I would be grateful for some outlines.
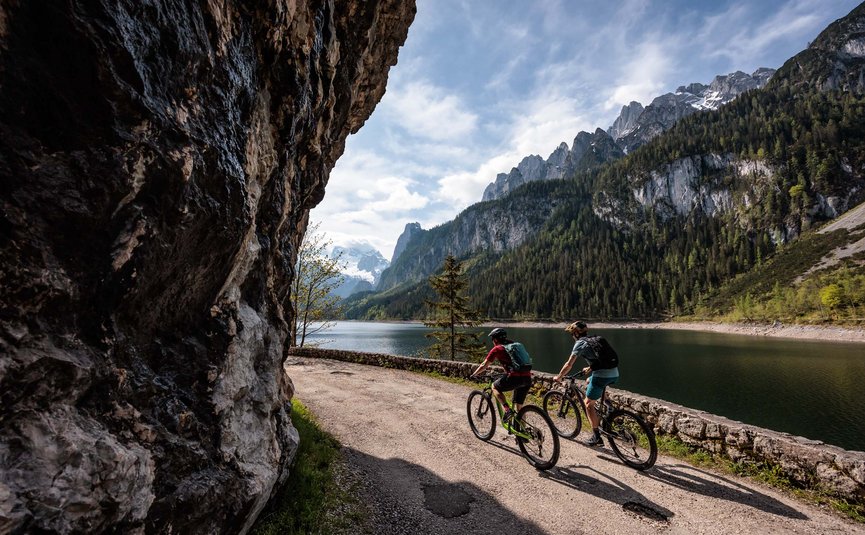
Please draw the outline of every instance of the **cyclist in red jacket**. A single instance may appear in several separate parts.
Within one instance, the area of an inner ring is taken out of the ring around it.
[[[504,346],[514,342],[507,338],[507,332],[501,328],[495,328],[488,335],[492,340],[494,345],[485,359],[472,374],[471,377],[475,377],[495,361],[499,362],[506,371],[506,375],[496,380],[493,384],[493,393],[503,406],[508,407],[504,393],[513,389],[514,412],[509,407],[504,414],[504,421],[509,422],[515,412],[519,411],[523,404],[532,384],[531,366],[525,366],[517,370],[510,356]]]

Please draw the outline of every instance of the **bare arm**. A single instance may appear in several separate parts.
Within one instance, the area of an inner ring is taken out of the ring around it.
[[[489,366],[490,362],[489,360],[484,360],[475,370],[471,375],[470,377],[475,377]]]
[[[577,357],[576,355],[572,354],[565,363],[559,373],[554,379],[555,382],[561,382],[562,378],[570,371]]]

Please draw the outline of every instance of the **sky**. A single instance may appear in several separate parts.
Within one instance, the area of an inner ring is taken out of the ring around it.
[[[570,147],[578,132],[610,127],[624,105],[636,100],[647,106],[653,98],[693,82],[709,83],[717,75],[740,70],[750,74],[760,67],[777,68],[804,48],[831,22],[848,14],[860,2],[852,0],[417,0],[417,14],[395,66],[390,69],[386,93],[362,129],[347,139],[345,152],[332,171],[323,201],[311,212],[311,221],[320,223],[320,230],[338,246],[371,245],[390,261],[396,241],[407,223],[418,221],[425,230],[448,221],[481,198],[485,188],[500,173],[507,173],[528,155],[537,154],[546,159],[562,141]]]

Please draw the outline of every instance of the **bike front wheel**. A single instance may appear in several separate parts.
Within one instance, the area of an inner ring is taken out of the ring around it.
[[[551,390],[544,395],[543,402],[543,408],[551,420],[557,433],[564,438],[572,438],[579,434],[582,424],[582,419],[581,414],[574,400],[566,396],[562,392],[555,390]]]
[[[619,409],[611,412],[607,419],[606,429],[611,447],[614,453],[627,465],[638,470],[646,470],[654,465],[657,457],[657,445],[654,432],[648,424],[640,417],[628,411]]]
[[[520,434],[527,435],[528,439],[517,434],[517,443],[525,458],[538,470],[546,470],[553,467],[558,461],[560,447],[558,434],[550,418],[541,408],[531,405],[525,405],[517,415],[517,423]]]
[[[494,435],[496,422],[494,406],[490,395],[479,390],[474,390],[469,395],[467,402],[467,414],[470,427],[477,438],[485,441],[490,439]]]

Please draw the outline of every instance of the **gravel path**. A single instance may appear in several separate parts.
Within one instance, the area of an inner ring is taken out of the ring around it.
[[[465,407],[469,388],[410,372],[333,361],[290,357],[285,368],[294,383],[297,397],[318,417],[322,426],[340,440],[350,468],[365,481],[365,497],[372,514],[372,532],[385,534],[520,533],[580,534],[665,533],[672,534],[865,533],[864,527],[739,477],[717,475],[661,455],[655,467],[642,474],[626,467],[608,449],[594,450],[564,439],[558,466],[547,472],[536,471],[521,456],[515,444],[499,426],[492,440],[485,443],[475,438],[468,427]]]

